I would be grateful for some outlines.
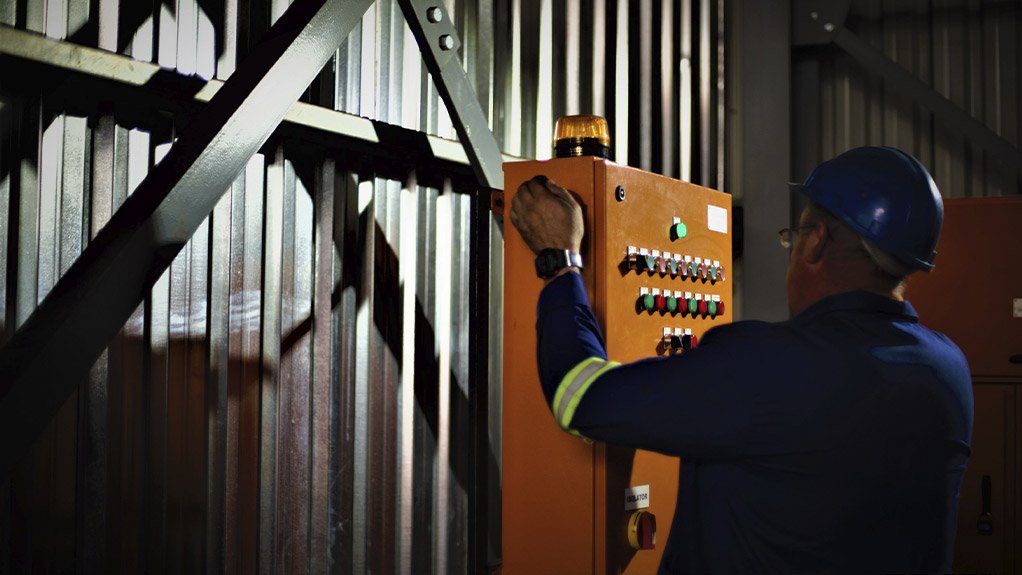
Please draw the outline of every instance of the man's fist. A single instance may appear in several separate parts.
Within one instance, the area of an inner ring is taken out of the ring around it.
[[[534,254],[548,248],[562,249],[580,253],[584,227],[581,207],[570,193],[542,175],[535,177],[521,185],[514,196],[510,213],[510,219]]]

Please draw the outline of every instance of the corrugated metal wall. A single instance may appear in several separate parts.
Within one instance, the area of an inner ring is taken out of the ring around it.
[[[463,573],[499,563],[500,367],[500,230],[480,193],[419,186],[414,172],[398,182],[353,169],[348,151],[275,136],[248,165],[10,478],[0,483],[0,572],[206,572]],[[712,186],[723,186],[722,1],[712,0],[481,0],[447,3],[465,43],[461,57],[505,152],[546,158],[555,116],[590,111],[608,116],[621,161]],[[55,94],[90,88],[61,85],[62,77],[14,78],[0,72],[0,268],[0,342],[9,337],[187,125],[184,118],[137,103],[90,94],[75,106]],[[185,75],[225,79],[289,2],[278,0],[0,0],[0,24],[150,60]],[[304,98],[309,102],[452,139],[455,135],[395,1],[378,0]]]
[[[1022,145],[1022,80],[1019,73],[1022,62],[1022,3],[1017,0],[854,0],[846,27],[1019,149]],[[1022,193],[1022,180],[1014,169],[1000,165],[981,148],[872,74],[837,49],[823,58],[820,71],[821,90],[822,144],[820,159],[829,158],[851,147],[870,144],[899,146],[918,157],[931,171],[944,197],[996,196]]]

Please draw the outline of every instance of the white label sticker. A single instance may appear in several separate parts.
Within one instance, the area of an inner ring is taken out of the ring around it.
[[[650,504],[649,499],[650,493],[649,484],[625,488],[625,511],[648,508]]]
[[[1013,318],[1022,318],[1022,298],[1013,298]]]
[[[719,267],[720,265],[720,261],[718,260],[713,260],[713,266],[715,267]]]
[[[692,261],[692,257],[687,255],[684,257],[685,262],[690,262]]]
[[[639,255],[648,255],[648,250],[645,248],[640,248],[639,251]]]
[[[692,331],[690,328],[686,328],[684,331],[684,335],[692,335]]]
[[[681,328],[675,328],[674,331],[674,335],[681,336],[679,335],[683,335],[683,329]]]
[[[646,287],[640,287],[640,295],[645,295],[649,293],[649,289]]]
[[[660,289],[658,288],[652,288],[651,290],[651,294],[655,296],[658,295],[660,295]]]
[[[627,252],[625,252],[629,255],[632,255],[637,253],[637,248],[634,246],[628,246],[627,248]]]
[[[693,297],[691,292],[685,292],[684,296],[686,299],[690,299]]]
[[[707,222],[708,230],[726,234],[728,230],[728,214],[727,209],[711,205],[707,207]]]
[[[672,219],[673,224],[676,224],[681,222],[681,218],[676,216]]]
[[[683,296],[683,295],[681,291],[674,291],[673,294],[675,298],[682,298]]]
[[[655,257],[659,257],[660,255],[660,251],[658,250],[652,250],[651,253],[651,255]]]
[[[712,297],[712,301],[717,302],[721,301],[720,300],[720,296],[718,295],[713,295]]]
[[[669,260],[673,259],[672,254],[671,252],[664,252],[663,255],[663,259],[668,260]]]
[[[698,257],[696,257],[694,261],[697,265],[702,263],[702,259]]]
[[[671,328],[669,327],[664,327],[663,330],[663,336],[665,337],[669,337],[671,334]]]

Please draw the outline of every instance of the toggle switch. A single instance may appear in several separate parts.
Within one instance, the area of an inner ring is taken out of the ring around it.
[[[704,262],[699,264],[698,269],[698,275],[701,280],[705,282],[708,278],[708,265]]]
[[[666,307],[668,312],[675,315],[678,311],[678,297],[671,296],[666,298]]]
[[[716,282],[718,277],[718,267],[710,265],[708,272],[711,282]]]
[[[667,266],[670,273],[672,277],[676,276],[678,273],[679,265],[679,261],[673,258],[667,259]]]
[[[692,297],[687,299],[687,305],[688,313],[694,316],[698,311],[699,301]]]
[[[699,264],[693,261],[688,264],[687,268],[688,275],[695,279],[698,277],[699,268]]]
[[[708,313],[708,302],[705,300],[698,301],[697,313],[700,315],[705,317]]]
[[[718,316],[723,315],[724,313],[724,303],[725,302],[721,301],[720,302],[716,302],[716,312]]]
[[[697,336],[693,335],[691,337],[691,348],[695,348],[698,347],[698,340]]]
[[[681,346],[684,351],[690,350],[693,346],[693,342],[694,336],[690,334],[686,334],[681,337]]]
[[[633,512],[629,519],[628,524],[628,540],[631,547],[638,550],[650,550],[655,549],[656,533],[656,522],[654,514],[647,511],[639,511]]]
[[[642,258],[644,259],[643,265],[644,263],[645,269],[651,274],[655,273],[657,261],[658,257],[653,255],[646,255]]]
[[[711,301],[708,302],[707,309],[708,313],[711,317],[715,317],[718,313],[718,302]]]

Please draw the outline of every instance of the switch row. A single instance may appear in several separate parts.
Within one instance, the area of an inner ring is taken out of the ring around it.
[[[659,353],[667,353],[672,355],[690,350],[698,346],[698,338],[692,334],[691,329],[673,328],[665,327],[658,348]]]
[[[724,304],[719,295],[701,294],[667,290],[662,291],[657,288],[648,288],[642,287],[636,305],[637,313],[647,312],[651,313],[658,312],[662,315],[669,313],[673,315],[688,315],[714,318],[724,313]]]
[[[626,253],[626,265],[628,269],[635,269],[637,273],[647,272],[650,276],[658,273],[662,277],[668,275],[685,279],[690,278],[694,281],[712,282],[725,281],[725,271],[719,260],[706,259],[656,250],[650,250],[628,246]]]

